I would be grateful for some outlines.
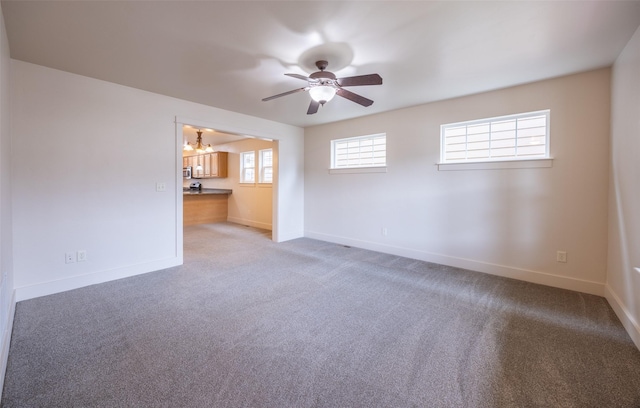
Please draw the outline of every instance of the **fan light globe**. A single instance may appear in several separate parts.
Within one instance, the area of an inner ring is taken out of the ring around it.
[[[320,86],[312,87],[309,91],[311,98],[317,102],[323,104],[329,101],[334,97],[336,93],[336,89],[330,86],[322,85]]]

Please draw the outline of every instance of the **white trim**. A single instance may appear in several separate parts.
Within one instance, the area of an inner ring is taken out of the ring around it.
[[[377,166],[375,167],[362,167],[340,168],[332,168],[328,169],[329,174],[346,174],[369,173],[387,173],[387,166]]]
[[[102,283],[156,271],[180,265],[182,264],[182,259],[176,258],[171,258],[127,266],[126,267],[100,271],[37,284],[28,286],[19,287],[15,289],[16,295],[16,301],[21,301],[62,292],[96,284]]]
[[[11,297],[9,313],[7,321],[7,327],[3,328],[4,332],[2,335],[2,346],[0,358],[1,359],[0,374],[0,385],[1,387],[4,383],[8,361],[9,352],[13,326],[15,314],[16,302],[16,293],[13,289]]]
[[[177,142],[176,151],[174,156],[176,160],[176,170],[177,174],[174,194],[175,194],[176,205],[175,222],[175,229],[174,233],[176,238],[176,242],[175,255],[180,265],[183,265],[183,238],[183,200],[184,194],[182,193],[184,180],[181,168],[183,165],[183,146],[182,141],[184,136],[183,125],[176,121],[175,123],[176,141]]]
[[[229,222],[247,226],[263,229],[272,231],[272,224],[260,222],[257,221],[240,218],[234,217],[227,217],[227,221]]]
[[[368,241],[354,239],[309,231],[305,231],[305,237],[341,244],[409,258],[450,266],[456,267],[478,272],[520,280],[528,282],[602,296],[604,295],[604,283],[590,281],[547,273],[468,259],[433,253],[407,248],[399,247]]]
[[[495,161],[469,162],[462,162],[436,163],[438,171],[478,170],[512,169],[533,168],[551,168],[553,165],[553,158],[539,158],[537,159],[519,159]]]
[[[619,319],[625,328],[630,337],[638,349],[640,350],[640,326],[631,313],[626,307],[614,290],[607,284],[605,286],[605,297]]]

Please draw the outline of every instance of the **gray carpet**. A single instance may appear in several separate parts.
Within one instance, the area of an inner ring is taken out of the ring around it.
[[[278,245],[270,241],[265,231],[225,223],[188,227],[185,233],[185,262],[183,266],[18,303],[2,402],[3,407],[556,407],[640,407],[640,355],[604,298],[302,238]]]

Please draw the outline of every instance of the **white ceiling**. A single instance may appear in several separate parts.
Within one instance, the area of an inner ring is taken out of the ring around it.
[[[12,58],[246,114],[304,127],[530,82],[611,65],[640,24],[640,1],[322,1],[193,1],[1,1]],[[376,102],[365,108],[338,96],[313,115],[306,115],[310,95],[304,92],[265,102],[262,98],[304,86],[306,82],[283,75],[288,72],[306,75],[314,71],[313,60],[328,59],[330,70],[339,77],[377,73],[383,77],[384,85],[348,88]]]
[[[248,138],[249,136],[225,133],[206,128],[197,128],[190,125],[183,125],[183,140],[195,144],[197,140],[197,132],[198,130],[202,131],[202,142],[204,145],[211,144],[213,146],[230,143]]]

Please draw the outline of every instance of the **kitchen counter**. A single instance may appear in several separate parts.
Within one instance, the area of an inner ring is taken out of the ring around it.
[[[232,191],[227,189],[215,189],[211,188],[191,189],[183,187],[183,226],[191,225],[222,222],[227,221],[228,211],[228,198]]]
[[[183,195],[228,195],[232,194],[232,190],[228,189],[212,189],[208,188],[198,189],[183,188]]]

